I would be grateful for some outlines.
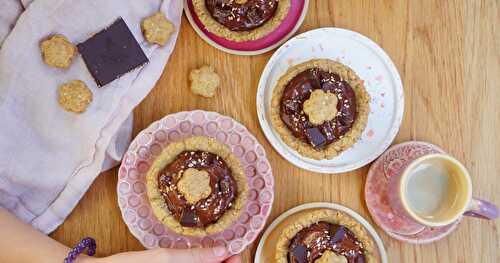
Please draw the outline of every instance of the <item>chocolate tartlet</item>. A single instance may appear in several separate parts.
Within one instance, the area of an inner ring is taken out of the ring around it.
[[[286,227],[278,240],[276,250],[276,261],[280,263],[296,263],[341,262],[353,263],[370,262],[377,262],[377,254],[374,243],[372,239],[361,224],[349,216],[341,212],[328,209],[319,209],[310,211],[297,218]]]
[[[207,29],[210,32],[220,37],[239,42],[259,39],[277,28],[287,15],[290,7],[290,0],[192,0],[196,14]]]
[[[247,196],[247,182],[239,161],[226,146],[211,138],[199,136],[190,138],[185,141],[168,145],[154,162],[147,176],[147,183],[148,193],[154,212],[158,219],[171,229],[180,234],[200,236],[221,232],[238,218]]]
[[[271,107],[272,122],[284,142],[304,156],[315,159],[331,159],[344,150],[352,146],[360,137],[366,125],[369,109],[369,102],[370,98],[364,87],[363,82],[350,68],[338,62],[325,59],[317,59],[308,61],[290,68],[285,75],[281,77],[273,91]]]

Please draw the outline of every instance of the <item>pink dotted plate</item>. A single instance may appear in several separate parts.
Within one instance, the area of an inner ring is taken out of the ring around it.
[[[185,0],[184,11],[192,27],[201,38],[214,47],[225,52],[238,55],[256,55],[264,53],[277,47],[293,35],[301,25],[307,13],[309,0],[290,0],[291,4],[288,15],[274,31],[259,39],[251,41],[239,42],[229,40],[218,36],[208,31],[199,19],[194,10],[192,0]]]
[[[440,239],[452,232],[458,225],[461,219],[447,226],[434,228],[422,226],[409,219],[402,213],[396,209],[391,207],[388,192],[389,177],[400,174],[412,161],[424,155],[436,153],[445,153],[442,149],[432,144],[412,141],[396,145],[387,150],[381,157],[374,162],[369,171],[365,186],[365,199],[369,211],[374,221],[378,225],[390,236],[394,238],[408,243],[421,244],[429,243]]]
[[[225,245],[232,254],[237,254],[244,250],[257,236],[263,228],[271,210],[274,197],[274,180],[269,162],[266,157],[264,149],[250,132],[241,124],[229,117],[213,112],[197,111],[181,112],[169,115],[160,120],[153,123],[139,134],[132,142],[126,154],[119,170],[119,177],[117,187],[118,201],[122,216],[131,233],[148,249],[157,247],[172,248],[209,247],[216,245]],[[247,202],[238,220],[224,231],[220,233],[207,236],[202,238],[180,235],[172,231],[162,224],[154,215],[147,196],[146,185],[146,175],[153,161],[169,143],[175,142],[195,135],[201,135],[215,138],[230,147],[232,151],[240,160],[248,180],[249,190]]]

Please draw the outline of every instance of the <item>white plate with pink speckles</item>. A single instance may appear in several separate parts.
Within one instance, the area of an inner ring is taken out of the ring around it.
[[[188,112],[181,112],[169,115],[154,123],[138,134],[129,147],[118,173],[119,175],[117,186],[118,201],[122,216],[130,231],[146,248],[177,248],[210,247],[216,245],[225,245],[232,254],[238,254],[254,241],[263,228],[271,210],[274,197],[274,180],[270,164],[263,148],[252,134],[241,124],[229,117],[213,112],[196,110]],[[190,137],[202,135],[215,138],[230,147],[234,155],[239,158],[246,174],[249,187],[249,192],[247,201],[237,221],[222,232],[204,237],[182,236],[164,226],[154,215],[146,192],[146,175],[152,162],[168,144]]]
[[[275,52],[268,62],[261,76],[258,87],[256,101],[258,117],[262,130],[277,152],[294,165],[307,170],[322,173],[341,173],[357,169],[373,161],[389,147],[399,130],[404,111],[404,95],[402,83],[396,67],[383,49],[370,39],[358,33],[349,30],[337,28],[319,28],[299,35],[289,40]],[[273,90],[278,80],[290,67],[312,59],[324,58],[338,61],[352,68],[365,83],[365,88],[371,97],[369,114],[367,126],[361,137],[353,146],[331,160],[315,160],[304,157],[284,143],[272,125],[270,108]]]

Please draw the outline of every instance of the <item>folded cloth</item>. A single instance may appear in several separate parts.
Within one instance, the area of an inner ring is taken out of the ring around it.
[[[0,205],[43,232],[49,233],[64,221],[104,166],[109,167],[105,162],[106,153],[117,160],[128,142],[127,133],[120,129],[131,113],[134,107],[146,96],[160,76],[175,44],[178,29],[164,48],[148,44],[143,38],[140,27],[141,19],[160,10],[179,30],[182,11],[182,1],[176,0],[84,0],[37,0],[30,3],[25,12],[21,14],[14,28],[5,40],[0,50]],[[44,64],[40,56],[39,41],[54,33],[64,34],[72,43],[80,43],[122,16],[151,62],[125,75],[102,88],[97,87],[81,57],[77,56],[68,70],[53,69]],[[57,101],[57,86],[74,79],[83,80],[93,92],[94,98],[86,112],[78,115],[62,110]],[[109,147],[113,140],[119,142]]]
[[[21,13],[23,11],[23,7],[20,0],[2,0],[0,3],[0,47],[8,34],[12,29],[18,17]]]

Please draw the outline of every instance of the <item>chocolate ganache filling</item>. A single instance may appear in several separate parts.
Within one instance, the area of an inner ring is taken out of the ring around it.
[[[211,16],[218,22],[232,31],[248,31],[261,26],[273,17],[276,11],[278,4],[278,0],[246,0],[241,1],[235,0],[205,0],[206,7]]]
[[[160,173],[158,177],[158,181],[159,189],[172,215],[179,221],[182,226],[189,227],[203,227],[215,223],[231,206],[237,194],[237,184],[232,175],[232,171],[223,159],[217,155],[212,153],[201,151],[185,151],[178,155],[174,161],[166,166]],[[210,181],[211,194],[208,197],[200,200],[193,204],[188,203],[185,197],[179,191],[177,184],[181,178],[184,171],[190,168],[207,171]]]
[[[356,115],[356,101],[355,94],[351,86],[336,73],[329,72],[316,68],[304,70],[296,76],[286,85],[281,98],[280,109],[280,116],[282,120],[295,137],[311,145],[316,149],[321,149],[339,139],[352,128]],[[338,97],[337,110],[337,116],[330,121],[326,121],[320,125],[314,125],[309,121],[308,117],[303,110],[303,104],[309,98],[312,91],[317,89],[321,89],[326,92],[332,92]]]
[[[365,262],[365,258],[363,246],[355,237],[353,233],[350,230],[343,226],[322,221],[320,221],[298,232],[292,240],[289,246],[288,261],[290,263],[312,263],[319,258],[320,258],[325,251],[329,250],[338,255],[346,257],[348,263],[361,263]]]

